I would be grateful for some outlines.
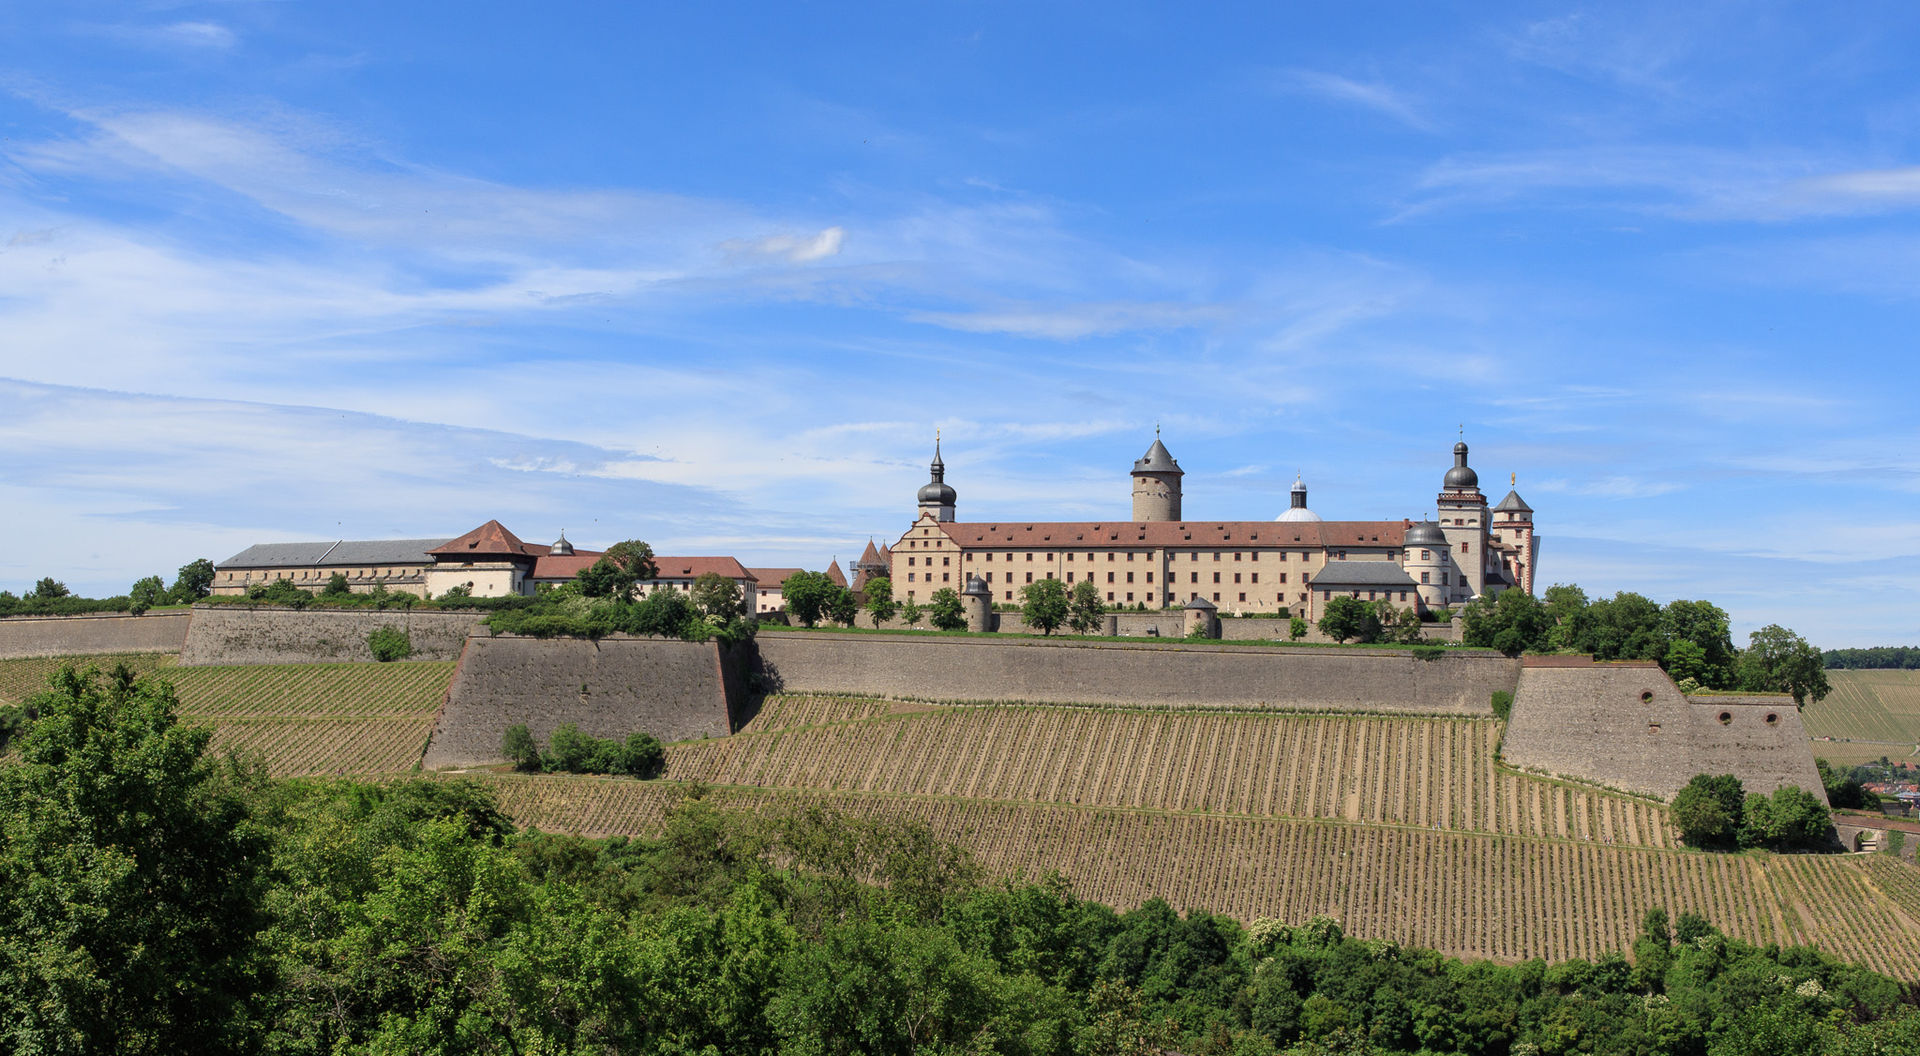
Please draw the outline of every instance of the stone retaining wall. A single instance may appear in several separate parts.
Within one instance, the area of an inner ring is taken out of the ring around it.
[[[555,727],[570,721],[596,737],[624,739],[631,732],[646,731],[664,741],[724,736],[731,732],[728,657],[717,644],[620,637],[597,640],[470,637],[423,760],[428,769],[501,763],[501,736],[510,725],[526,724],[544,748]]]
[[[1049,642],[1024,639],[865,636],[769,632],[756,639],[764,675],[785,692],[869,694],[914,699],[962,701],[1008,700],[1134,706],[1223,707],[1490,715],[1491,692],[1514,689],[1519,662],[1491,654],[1450,655],[1423,661],[1404,651],[1257,647],[1144,640],[1138,643]]]
[[[485,612],[451,611],[312,609],[205,605],[195,607],[180,659],[181,665],[234,665],[284,663],[365,662],[374,660],[366,639],[375,628],[395,627],[410,635],[414,660],[453,660],[459,657],[468,632],[478,626]]]
[[[12,617],[0,619],[0,659],[143,652],[179,652],[187,636],[191,613],[183,611],[132,616],[123,614],[38,617]]]
[[[1521,672],[1510,722],[1503,744],[1503,758],[1514,765],[1551,771],[1669,800],[1696,774],[1734,774],[1750,792],[1766,792],[1793,784],[1825,798],[1800,716],[1790,697],[1683,696],[1657,664],[1597,664],[1564,657],[1529,659]]]

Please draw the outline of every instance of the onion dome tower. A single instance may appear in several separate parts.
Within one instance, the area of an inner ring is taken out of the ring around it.
[[[1307,507],[1307,488],[1297,474],[1296,480],[1291,489],[1291,507],[1275,519],[1280,522],[1318,522],[1323,519]]]
[[[1132,471],[1133,522],[1176,521],[1181,520],[1181,478],[1185,475],[1161,441],[1157,425],[1155,440],[1144,456],[1135,462]]]
[[[953,522],[955,518],[956,490],[944,482],[944,464],[941,457],[939,434],[936,430],[936,450],[930,469],[931,479],[918,491],[918,507],[922,515],[930,513],[940,522]]]
[[[549,556],[572,556],[575,552],[573,545],[566,539],[563,529],[558,540],[549,548]]]
[[[1468,464],[1468,448],[1463,438],[1453,446],[1454,465],[1444,474],[1442,488],[1437,501],[1437,521],[1448,542],[1448,555],[1452,563],[1447,604],[1468,601],[1482,593],[1488,582],[1489,542],[1488,503],[1478,487],[1478,475]]]

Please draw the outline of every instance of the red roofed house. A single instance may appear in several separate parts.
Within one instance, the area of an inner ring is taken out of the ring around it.
[[[1532,592],[1538,542],[1533,533],[1533,512],[1514,491],[1491,510],[1478,488],[1464,442],[1454,445],[1455,466],[1445,474],[1434,521],[1327,521],[1306,508],[1306,486],[1295,480],[1291,508],[1272,521],[1183,521],[1181,511],[1181,469],[1157,436],[1147,453],[1133,464],[1133,519],[1109,522],[968,523],[955,520],[956,492],[946,481],[937,443],[931,481],[918,492],[919,516],[887,555],[896,599],[925,601],[939,589],[962,590],[969,576],[980,576],[997,604],[1017,603],[1026,584],[1045,578],[1095,583],[1108,606],[1161,609],[1205,598],[1225,613],[1289,613],[1315,620],[1318,606],[1338,595],[1427,611],[1460,606],[1475,596],[1516,588]]]

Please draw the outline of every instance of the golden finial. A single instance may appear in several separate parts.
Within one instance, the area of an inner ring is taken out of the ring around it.
[[[1510,486],[1517,487],[1517,472],[1512,472],[1510,475]]]

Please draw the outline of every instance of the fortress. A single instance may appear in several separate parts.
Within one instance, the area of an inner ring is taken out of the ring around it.
[[[1433,521],[1328,521],[1308,508],[1306,484],[1296,479],[1289,508],[1272,521],[1207,521],[1182,518],[1182,470],[1156,432],[1152,445],[1132,466],[1132,518],[1108,522],[969,522],[956,519],[958,501],[937,443],[928,483],[917,492],[918,517],[892,546],[862,555],[855,586],[871,575],[890,575],[896,597],[924,602],[943,587],[958,592],[977,576],[995,603],[1016,603],[1021,588],[1039,578],[1095,583],[1109,607],[1171,608],[1201,599],[1231,614],[1293,614],[1316,620],[1319,607],[1336,595],[1385,602],[1426,615],[1509,589],[1533,592],[1539,545],[1532,508],[1513,490],[1490,509],[1463,441],[1453,446],[1454,465],[1444,472]]]

